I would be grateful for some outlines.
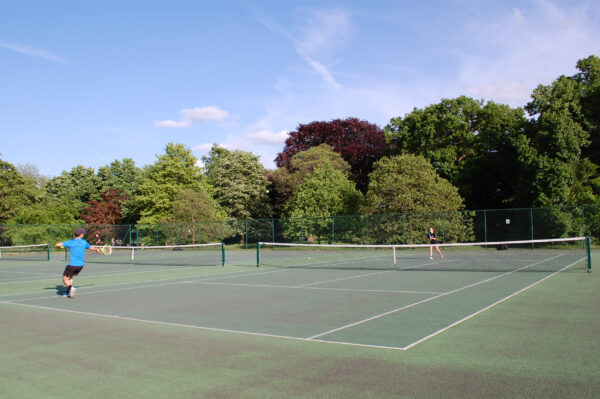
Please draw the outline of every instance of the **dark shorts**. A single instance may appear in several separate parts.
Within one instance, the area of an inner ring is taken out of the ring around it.
[[[71,277],[76,276],[78,275],[83,268],[83,266],[75,266],[67,265],[64,271],[63,276],[71,278]]]
[[[437,239],[431,239],[430,242],[432,244],[437,244]]]

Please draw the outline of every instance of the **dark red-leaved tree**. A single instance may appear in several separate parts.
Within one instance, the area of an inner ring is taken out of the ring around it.
[[[290,133],[282,152],[274,159],[278,167],[288,167],[292,157],[297,153],[324,143],[333,147],[334,151],[340,154],[345,161],[349,163],[358,189],[365,192],[368,185],[368,175],[372,168],[373,163],[383,156],[386,143],[383,131],[377,125],[355,118],[348,118],[343,120],[337,119],[327,122],[314,122],[299,125],[296,131]]]
[[[88,225],[111,225],[118,224],[121,220],[121,203],[127,199],[128,195],[123,193],[118,189],[110,188],[100,194],[103,200],[99,201],[87,201],[90,206],[85,208],[83,214],[78,216],[87,222]]]

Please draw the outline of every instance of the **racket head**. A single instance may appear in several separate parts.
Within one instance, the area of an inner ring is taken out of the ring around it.
[[[112,246],[108,245],[104,245],[101,249],[101,252],[105,255],[111,255],[112,253]]]

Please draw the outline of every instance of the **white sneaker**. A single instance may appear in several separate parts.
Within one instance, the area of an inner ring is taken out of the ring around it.
[[[433,260],[433,257],[431,256],[428,258],[431,260]]]
[[[75,296],[75,291],[76,291],[75,287],[71,287],[70,294],[69,292],[69,297],[72,298]]]

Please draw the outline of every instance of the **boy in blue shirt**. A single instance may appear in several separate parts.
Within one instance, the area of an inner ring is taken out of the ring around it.
[[[62,248],[64,247],[69,248],[69,263],[66,267],[63,274],[62,281],[67,287],[67,292],[62,296],[73,298],[76,290],[73,286],[73,278],[78,275],[83,268],[85,259],[85,253],[88,249],[97,253],[99,252],[99,248],[95,246],[91,246],[83,237],[85,233],[84,229],[79,228],[74,231],[75,238],[64,242],[57,243],[55,247]]]

